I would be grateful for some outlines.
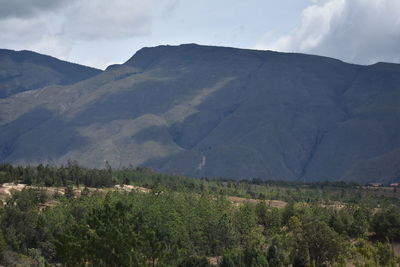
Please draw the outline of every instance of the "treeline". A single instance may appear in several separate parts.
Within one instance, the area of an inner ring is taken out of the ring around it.
[[[398,206],[387,205],[376,211],[361,205],[348,205],[342,209],[321,206],[317,203],[291,203],[282,209],[272,208],[264,202],[234,205],[221,195],[153,190],[148,194],[135,192],[125,193],[110,191],[106,193],[87,191],[79,197],[72,195],[58,196],[55,200],[43,190],[29,188],[13,194],[0,208],[0,264],[7,266],[50,266],[60,264],[67,266],[209,266],[213,263],[223,266],[346,266],[350,261],[357,266],[398,266],[398,259],[393,252],[390,242],[400,240],[400,210]]]
[[[28,184],[26,185],[64,187],[70,185],[81,185],[93,187],[106,187],[113,186],[116,182],[112,176],[112,169],[108,164],[106,169],[91,169],[80,167],[76,162],[72,161],[65,166],[57,167],[40,164],[36,166],[14,166],[10,164],[0,164],[0,183],[10,182]]]
[[[154,180],[155,176],[164,180],[166,176],[169,181],[173,179],[181,185],[186,186],[193,185],[193,182],[178,175],[167,175],[159,174],[148,168],[142,167],[133,167],[114,170],[110,166],[106,161],[104,169],[93,169],[82,167],[75,161],[69,161],[67,165],[60,167],[40,164],[36,166],[14,166],[10,164],[0,164],[0,183],[9,182],[19,182],[30,185],[57,186],[66,186],[71,184],[82,185],[93,187],[107,187],[116,183],[131,182],[136,182],[139,180],[149,179]],[[253,185],[262,185],[269,186],[290,187],[321,188],[358,188],[359,184],[352,182],[334,181],[318,182],[310,183],[294,181],[264,180],[256,178],[247,180],[242,180],[238,181],[230,179],[218,178],[213,179],[205,178],[198,179],[203,180],[208,182],[213,181],[217,181],[222,184],[235,182]]]
[[[10,182],[28,184],[26,185],[61,187],[73,186],[94,187],[98,188],[105,187],[111,187],[117,184],[132,184],[152,189],[156,188],[182,192],[204,193],[235,196],[258,199],[273,199],[294,202],[304,201],[310,203],[330,202],[334,201],[356,203],[366,202],[375,207],[386,202],[399,203],[398,199],[390,199],[383,197],[369,196],[369,192],[363,189],[355,183],[333,182],[306,183],[282,181],[267,181],[256,179],[239,181],[224,179],[211,179],[205,178],[193,179],[177,175],[157,173],[147,168],[134,168],[112,169],[110,165],[106,163],[104,169],[92,169],[79,166],[77,162],[71,161],[65,166],[58,167],[40,164],[36,166],[14,166],[10,164],[0,164],[0,183]]]

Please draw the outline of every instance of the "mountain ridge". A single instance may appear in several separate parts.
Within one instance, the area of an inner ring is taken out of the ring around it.
[[[0,49],[0,62],[2,63],[0,67],[0,98],[4,98],[18,93],[41,88],[42,87],[52,85],[66,85],[75,83],[81,80],[87,79],[101,72],[101,70],[81,65],[60,60],[54,57],[49,56],[26,50],[18,51],[6,49]]]
[[[151,167],[161,171],[197,176],[240,178],[255,178],[315,181],[320,180],[395,181],[400,179],[399,157],[396,151],[400,146],[399,126],[400,80],[400,65],[381,63],[365,66],[346,63],[336,59],[303,54],[206,46],[190,44],[178,46],[161,46],[141,49],[123,64],[111,66],[104,71],[88,79],[66,86],[55,85],[0,100],[0,140],[0,160],[26,164],[43,162],[62,164],[75,158],[85,166],[102,167],[106,161],[116,168],[130,165]],[[27,126],[35,120],[39,123],[30,130]]]

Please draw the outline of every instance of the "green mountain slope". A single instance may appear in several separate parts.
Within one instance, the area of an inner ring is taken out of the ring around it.
[[[310,181],[323,180],[393,181],[400,179],[400,159],[397,155],[400,147],[400,65],[380,63],[369,66],[352,65],[333,59],[316,56],[204,46],[190,44],[178,46],[163,46],[142,49],[124,64],[110,67],[104,72],[91,78],[66,86],[49,86],[0,100],[0,160],[17,163],[33,163],[44,162],[60,164],[74,158],[87,167],[103,167],[106,160],[114,167],[145,165],[164,172],[181,173],[194,176],[219,176],[237,178],[260,178]],[[391,163],[387,167],[388,157]]]
[[[29,51],[17,51],[2,49],[0,49],[0,98],[4,98],[14,94],[47,86],[56,84],[65,85],[75,83],[93,76],[101,72],[100,70],[63,61],[57,59],[52,57],[43,55]]]

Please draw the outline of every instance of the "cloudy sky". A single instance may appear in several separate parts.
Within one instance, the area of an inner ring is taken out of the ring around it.
[[[154,46],[162,44],[171,44],[192,43],[294,52],[300,52],[334,57],[349,62],[363,64],[370,64],[380,61],[400,63],[400,0],[231,0],[83,0],[0,0],[0,47],[17,50],[27,49],[54,56],[66,60],[101,68],[114,63],[121,63],[127,60],[139,49],[145,46]]]

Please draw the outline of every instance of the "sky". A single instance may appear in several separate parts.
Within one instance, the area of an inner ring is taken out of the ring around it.
[[[0,0],[0,48],[19,50],[31,50],[65,60],[103,69],[112,64],[125,62],[140,48],[161,45],[176,45],[187,43],[290,52],[297,52],[327,56],[358,64],[371,64],[382,61],[400,63],[400,0],[213,0],[60,0]]]

